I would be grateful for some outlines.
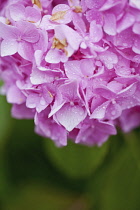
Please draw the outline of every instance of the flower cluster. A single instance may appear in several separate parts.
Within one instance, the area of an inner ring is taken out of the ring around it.
[[[6,94],[8,102],[12,104],[12,115],[18,119],[27,118],[34,119],[36,132],[41,135],[50,138],[59,146],[67,145],[67,138],[71,138],[77,143],[92,145],[100,145],[107,140],[110,135],[115,135],[117,126],[126,132],[140,125],[140,0],[45,0],[6,0],[1,2],[0,11],[0,77],[4,84],[1,89],[1,94]]]

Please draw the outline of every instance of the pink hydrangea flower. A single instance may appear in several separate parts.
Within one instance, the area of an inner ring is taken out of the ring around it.
[[[116,135],[118,126],[126,133],[140,125],[140,36],[140,2],[133,0],[93,0],[65,0],[61,1],[57,0],[6,0],[1,2],[0,7],[0,78],[4,83],[0,90],[1,94],[5,94],[9,103],[13,104],[12,109],[12,116],[19,119],[34,119],[35,125],[35,131],[42,136],[51,138],[57,146],[65,146],[69,137],[76,143],[90,145],[101,145],[108,139],[110,135]]]

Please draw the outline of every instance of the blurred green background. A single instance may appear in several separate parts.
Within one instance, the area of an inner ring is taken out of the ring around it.
[[[10,105],[7,104],[4,96],[0,96],[0,210],[140,210],[140,130],[138,129],[128,135],[120,133],[116,136],[112,137],[100,148],[94,147],[88,147],[74,144],[69,141],[68,147],[62,148],[57,148],[51,140],[42,138],[34,133],[34,123],[30,120],[15,120],[10,117]]]

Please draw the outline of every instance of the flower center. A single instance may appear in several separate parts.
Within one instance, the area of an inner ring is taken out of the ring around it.
[[[42,6],[40,0],[30,0],[33,2],[31,3],[37,5],[41,10],[42,8]]]
[[[67,56],[67,52],[65,48],[66,47],[68,46],[66,39],[60,40],[55,37],[53,39],[52,47],[53,49],[56,48],[60,50],[63,50],[66,54]]]
[[[54,21],[58,21],[59,20],[64,19],[64,17],[66,13],[66,11],[59,11],[55,13],[54,13],[50,19],[50,20]]]

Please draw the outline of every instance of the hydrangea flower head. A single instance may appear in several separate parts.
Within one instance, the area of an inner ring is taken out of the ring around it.
[[[140,22],[140,1],[136,0],[99,0],[65,0],[61,1],[57,0],[6,0],[1,2],[0,9],[0,79],[4,81],[4,85],[1,89],[1,93],[6,95],[8,102],[12,104],[12,116],[19,119],[34,119],[35,125],[35,131],[42,136],[51,138],[58,146],[63,146],[67,145],[67,139],[70,138],[76,143],[91,145],[101,145],[108,139],[110,135],[116,135],[116,128],[120,127],[125,133],[140,125]]]

